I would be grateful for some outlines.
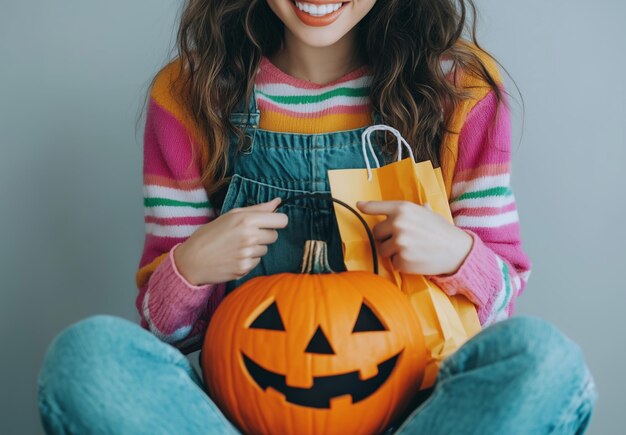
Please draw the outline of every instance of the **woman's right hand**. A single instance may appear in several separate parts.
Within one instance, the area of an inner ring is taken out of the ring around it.
[[[268,245],[274,243],[278,236],[277,229],[284,228],[288,222],[287,214],[274,212],[280,203],[282,198],[278,197],[270,201],[246,207],[232,209],[196,230],[189,238],[174,250],[174,260],[179,271],[188,282],[194,285],[221,283],[241,278],[251,271],[260,261],[261,257],[267,253]]]

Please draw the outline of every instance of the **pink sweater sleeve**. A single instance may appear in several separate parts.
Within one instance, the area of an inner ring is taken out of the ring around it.
[[[522,246],[519,218],[511,185],[511,137],[510,114],[505,99],[498,105],[495,92],[491,92],[476,104],[468,116],[459,137],[458,159],[454,174],[450,204],[455,225],[470,234],[473,239],[473,245],[467,257],[455,274],[428,276],[449,295],[463,294],[477,306],[480,323],[483,327],[512,315],[516,299],[525,289],[531,270],[531,263]]]
[[[211,315],[224,295],[224,284],[195,286],[189,283],[178,270],[173,257],[174,249],[201,226],[211,221],[216,214],[199,179],[201,169],[192,159],[190,136],[180,121],[151,98],[148,109],[144,137],[143,185],[145,232],[145,241],[137,275],[138,294],[136,300],[136,306],[141,318],[141,324],[161,339],[182,349],[196,346],[201,340]]]

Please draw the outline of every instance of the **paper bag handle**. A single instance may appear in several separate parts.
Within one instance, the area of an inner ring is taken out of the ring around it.
[[[374,151],[371,141],[371,133],[378,130],[390,131],[397,139],[397,160],[400,161],[402,154],[402,145],[407,149],[412,160],[416,161],[411,147],[398,130],[390,126],[383,124],[376,124],[378,125],[373,125],[365,129],[362,134],[362,145],[363,155],[367,170],[368,176],[368,181],[371,181],[372,175],[372,171],[367,152],[368,147],[377,168],[380,168],[380,163]]]
[[[277,209],[286,204],[292,203],[299,199],[306,198],[311,198],[320,199],[336,203],[342,206],[356,216],[363,225],[366,231],[369,241],[372,254],[373,264],[373,270],[374,274],[379,274],[378,263],[378,258],[373,233],[364,219],[356,210],[346,203],[333,197],[329,194],[319,193],[306,193],[298,195],[285,199],[283,199]]]

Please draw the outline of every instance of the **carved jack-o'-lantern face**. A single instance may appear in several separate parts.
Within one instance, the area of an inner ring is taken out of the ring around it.
[[[242,355],[247,371],[261,389],[271,388],[283,394],[287,402],[298,405],[319,408],[330,408],[330,402],[333,398],[349,395],[352,399],[352,403],[356,403],[370,396],[385,382],[393,370],[403,349],[376,365],[377,374],[371,378],[365,379],[359,379],[360,369],[341,374],[320,376],[313,376],[311,388],[305,388],[290,386],[286,384],[286,376],[263,368],[242,351]],[[379,331],[388,331],[376,314],[369,306],[367,302],[363,300],[351,334]],[[273,302],[257,317],[249,327],[251,329],[282,331],[286,332],[276,301]],[[322,328],[318,326],[304,350],[304,354],[337,355]]]
[[[249,280],[226,298],[215,313],[206,335],[203,350],[203,370],[211,396],[231,420],[247,433],[373,433],[383,430],[389,422],[401,412],[418,389],[426,360],[426,351],[418,321],[406,297],[387,280],[367,272],[346,272],[320,275],[281,274]]]

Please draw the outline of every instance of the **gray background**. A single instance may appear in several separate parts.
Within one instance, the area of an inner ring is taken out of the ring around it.
[[[134,124],[150,79],[166,59],[173,37],[180,2],[171,0],[47,1],[0,1],[0,225],[2,296],[0,303],[0,432],[10,434],[40,433],[35,398],[35,381],[46,347],[58,330],[84,317],[102,312],[136,320],[134,276],[143,244],[143,217],[141,183],[142,120],[136,133]],[[519,301],[518,313],[532,313],[550,320],[582,346],[599,385],[600,398],[589,433],[619,434],[626,363],[623,277],[626,237],[623,222],[626,211],[623,168],[626,164],[626,87],[624,77],[626,42],[623,29],[626,4],[620,0],[530,0],[520,1],[480,0],[480,42],[505,65],[521,88],[527,106],[521,143],[522,118],[519,106],[514,113],[513,184],[521,220],[524,245],[534,264],[527,292]]]

